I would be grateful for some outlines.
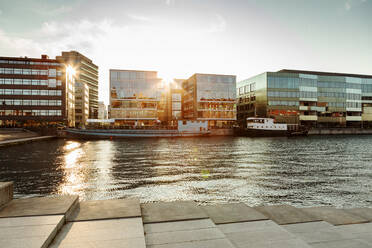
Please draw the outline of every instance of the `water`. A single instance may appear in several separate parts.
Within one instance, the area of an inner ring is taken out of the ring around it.
[[[244,202],[250,205],[271,204],[289,204],[295,206],[313,206],[330,205],[338,207],[359,207],[372,205],[372,136],[319,136],[315,137],[285,138],[262,138],[228,137],[164,139],[137,139],[114,141],[105,140],[95,141],[83,141],[53,140],[8,147],[0,149],[0,181],[15,181],[15,197],[25,197],[58,194],[78,194],[82,200],[91,200],[133,197],[139,197],[142,202],[159,201],[194,200],[203,203]]]

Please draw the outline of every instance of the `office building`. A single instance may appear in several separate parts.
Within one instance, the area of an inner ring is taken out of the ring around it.
[[[166,93],[164,83],[160,77],[159,79],[156,71],[119,70],[118,70],[110,69],[110,99],[109,118],[115,119],[115,125],[128,126],[153,126],[158,124],[165,120]]]
[[[74,80],[73,75],[67,75],[68,69],[65,65],[54,59],[49,59],[47,55],[42,55],[41,58],[13,57],[0,57],[0,125],[25,126],[33,126],[57,124],[64,124],[70,126],[74,126]]]
[[[209,128],[228,128],[232,126],[236,120],[236,76],[230,75],[200,74],[195,74],[183,82],[182,85],[184,90],[182,100],[182,113],[184,119],[195,120],[199,120],[208,121]]]
[[[276,72],[267,72],[243,81],[237,83],[238,99],[238,120],[240,124],[244,125],[246,118],[254,116],[261,117],[272,117],[278,122],[306,125],[316,127],[351,127],[372,126],[372,76],[341,73],[318,72],[314,71],[284,70]]]
[[[106,106],[103,101],[99,101],[98,104],[98,119],[107,119],[108,117],[107,109]]]
[[[70,51],[68,52],[62,52],[62,56],[57,56],[56,59],[62,63],[72,65],[76,72],[75,79],[77,82],[86,84],[89,88],[89,118],[94,119],[98,119],[98,66],[93,63],[92,60],[86,57],[80,53],[76,51]]]
[[[84,127],[87,123],[88,118],[89,120],[89,87],[84,83],[80,81],[75,82],[75,123],[76,127]]]

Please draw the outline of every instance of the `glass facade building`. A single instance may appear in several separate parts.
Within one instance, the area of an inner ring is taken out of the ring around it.
[[[89,118],[94,119],[98,119],[98,66],[93,63],[92,60],[86,57],[80,53],[76,51],[71,51],[67,52],[62,52],[62,55],[55,58],[62,63],[72,65],[76,71],[75,80],[80,83],[83,83],[87,85],[89,89]]]
[[[183,88],[184,90],[182,102],[182,111],[184,119],[197,120],[207,120],[210,127],[231,127],[236,119],[236,76],[230,75],[200,74],[195,74],[183,82]]]
[[[76,127],[82,127],[86,125],[89,118],[89,87],[84,83],[76,81],[75,84],[75,123]]]
[[[162,80],[158,76],[156,71],[117,70],[110,70],[110,108],[109,112],[110,118],[115,119],[115,125],[124,125],[151,126],[161,121],[165,114],[166,94]]]
[[[279,122],[325,127],[370,126],[372,121],[371,115],[372,111],[372,76],[364,75],[290,70],[282,70],[278,72],[267,72],[240,82],[237,84],[238,104],[238,119],[240,123],[244,123],[245,119],[252,116],[275,118]],[[253,83],[255,86],[255,90],[249,90]]]
[[[54,59],[49,59],[46,55],[42,55],[41,58],[0,57],[0,125],[15,125],[19,126],[64,123],[67,125],[74,126],[74,110],[74,90],[73,79],[66,77],[65,70],[65,65]]]

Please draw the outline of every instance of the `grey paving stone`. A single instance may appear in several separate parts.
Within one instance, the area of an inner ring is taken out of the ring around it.
[[[215,224],[220,224],[229,223],[242,222],[262,220],[267,220],[268,218],[264,215],[253,208],[250,207],[245,204],[241,203],[234,203],[230,204],[223,204],[204,206],[202,207],[208,216],[212,219]]]
[[[0,230],[0,247],[5,247],[9,248],[18,247],[34,247],[43,248],[48,246],[51,242],[55,236],[57,232],[62,226],[64,222],[64,216],[42,216],[38,217],[27,217],[5,218],[1,219]],[[41,221],[37,221],[36,218],[42,219]]]
[[[275,206],[265,206],[255,207],[256,211],[257,210],[266,216],[270,219],[281,225],[286,224],[302,223],[309,222],[319,221],[323,220],[306,212],[302,211],[302,209],[296,208],[292,206],[286,205],[277,205]]]
[[[266,230],[270,229],[271,230],[275,229],[278,230],[282,230],[282,229],[279,225],[274,222],[270,220],[264,220],[264,221],[244,222],[239,223],[221,224],[216,226],[224,233],[227,234],[227,233],[242,232],[248,232],[262,230]]]
[[[0,219],[0,228],[9,227],[30,226],[37,226],[54,224],[58,224],[62,221],[63,223],[64,219],[64,215],[53,215],[51,216],[41,216],[21,217],[1,218]]]
[[[372,246],[368,245],[368,244],[361,240],[353,239],[349,239],[351,240],[340,240],[324,242],[316,243],[311,244],[312,247],[317,248],[371,248]]]
[[[229,240],[235,245],[238,247],[246,247],[247,244],[259,243],[263,241],[264,240],[269,243],[272,243],[268,241],[289,240],[294,239],[298,238],[297,237],[283,229],[284,230],[279,230],[276,228],[265,228],[267,229],[263,229],[255,231],[251,231],[247,232],[248,231],[239,232],[227,233],[226,235]]]
[[[200,229],[180,231],[169,232],[155,233],[146,234],[145,238],[147,245],[159,245],[164,244],[179,243],[193,241],[209,240],[216,239],[221,239],[226,237],[219,229],[215,228],[209,228],[207,229]]]
[[[106,200],[90,201],[80,202],[79,206],[67,219],[67,221],[98,220],[103,219],[123,218],[134,217],[141,217],[140,201],[137,199],[115,199],[113,200]]]
[[[314,229],[313,232],[303,232],[295,233],[295,235],[303,240],[308,243],[324,242],[331,241],[343,240],[352,239],[353,237],[352,233],[347,233],[342,231],[335,228],[331,229],[327,229],[319,230]]]
[[[360,233],[370,233],[372,236],[372,223],[365,223],[361,224],[343,225],[337,226],[337,230],[343,231],[347,233],[351,233],[355,234]]]
[[[345,211],[345,210],[328,207],[313,207],[309,208],[304,208],[301,210],[318,218],[334,225],[356,224],[360,223],[364,223],[368,222],[368,220],[359,216],[353,214]]]
[[[203,229],[210,228],[214,228],[216,227],[214,223],[209,219],[201,219],[199,220],[192,220],[184,221],[168,222],[158,223],[146,224],[144,225],[144,229],[146,234],[153,233],[166,232],[177,231],[188,230]]]
[[[352,214],[363,218],[371,222],[372,222],[372,208],[355,208],[351,209],[343,209],[347,212]]]
[[[307,243],[300,239],[286,239],[282,240],[261,240],[256,242],[246,243],[240,243],[235,247],[242,248],[311,248],[311,246],[307,244]]]
[[[58,245],[54,244],[49,247],[50,248],[96,248],[100,247],[105,248],[103,247],[116,248],[146,248],[146,246],[145,242],[143,238],[131,238],[127,239],[105,240],[99,241],[95,241],[87,240],[81,241],[77,240],[76,242],[65,243]]]
[[[189,201],[180,201],[178,202],[165,202],[151,203],[141,204],[142,215],[144,223],[153,223],[162,222],[177,221],[199,219],[208,218],[208,217],[201,208],[195,202]]]
[[[0,212],[0,218],[9,217],[35,216],[48,215],[57,215],[66,214],[77,204],[78,200],[78,196],[60,196],[56,197],[49,197],[31,198],[17,199],[13,200],[6,205]]]
[[[216,239],[212,240],[192,241],[188,242],[176,243],[157,245],[148,245],[147,248],[235,248],[229,240],[225,239]]]
[[[67,223],[53,241],[52,247],[69,247],[75,245],[78,247],[91,247],[87,245],[92,245],[92,247],[97,247],[93,244],[101,244],[105,243],[109,244],[109,241],[135,239],[142,239],[144,244],[144,234],[142,220],[141,218],[128,218],[126,219],[100,220],[96,221],[89,221],[73,222]],[[132,242],[140,242],[132,240],[127,242],[129,244]],[[127,245],[122,247],[128,247]]]
[[[289,231],[293,233],[310,232],[328,229],[333,229],[334,227],[334,226],[324,221],[320,221],[318,222],[311,222],[295,224],[282,225],[282,227]]]

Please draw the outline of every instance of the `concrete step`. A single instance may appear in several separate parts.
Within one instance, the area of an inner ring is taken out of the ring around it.
[[[13,199],[13,182],[0,182],[0,209],[6,204],[9,202]]]
[[[15,247],[38,248],[47,248],[52,241],[65,222],[66,217],[73,211],[78,202],[78,196],[61,196],[59,197],[45,197],[37,198],[15,199],[6,204],[0,211],[0,247],[4,247],[11,248]]]
[[[54,240],[50,247],[104,247],[137,248],[146,248],[145,240],[140,208],[140,203],[138,199],[117,199],[113,200],[108,200],[80,202],[76,209],[67,219],[67,224],[65,224]]]

